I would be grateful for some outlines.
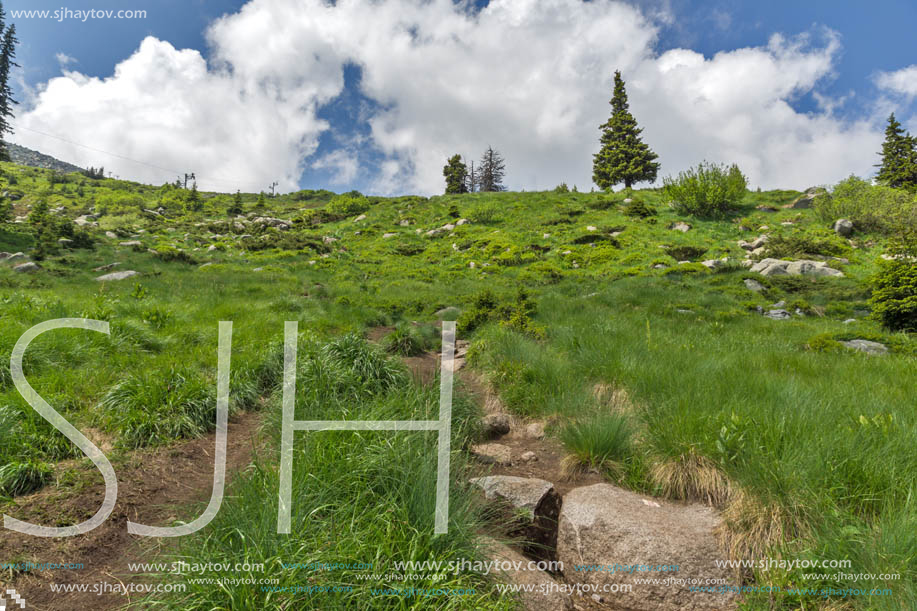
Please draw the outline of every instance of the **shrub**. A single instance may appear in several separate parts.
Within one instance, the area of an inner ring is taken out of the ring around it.
[[[491,224],[497,222],[499,219],[499,210],[496,205],[488,203],[482,203],[469,210],[467,217],[469,220],[476,224]]]
[[[672,200],[674,209],[681,214],[690,214],[698,216],[713,216],[721,214],[733,208],[739,203],[746,193],[747,180],[736,164],[728,166],[703,162],[695,168],[681,172],[675,180],[669,177],[664,179],[664,194]]]
[[[175,248],[169,245],[159,245],[153,249],[156,256],[161,260],[165,262],[170,262],[175,261],[190,264],[195,264],[196,260],[187,252],[181,249]]]
[[[325,208],[326,212],[340,218],[361,214],[369,209],[369,202],[366,197],[356,192],[334,196]]]
[[[837,236],[832,233],[826,232],[822,235],[801,233],[795,233],[787,236],[777,235],[771,236],[765,246],[766,256],[776,258],[793,257],[807,255],[840,256],[846,254],[849,249]]]
[[[687,245],[676,245],[672,246],[667,246],[663,249],[666,253],[677,261],[692,261],[700,258],[703,254],[707,252],[707,248],[703,247]]]
[[[564,181],[554,188],[553,192],[556,194],[561,194],[568,193],[569,189],[566,183]]]
[[[880,261],[878,270],[871,278],[872,295],[869,301],[873,317],[878,320],[887,328],[894,331],[917,331],[917,258],[917,239],[912,235],[893,244],[889,251],[899,258],[889,261]]]
[[[815,200],[814,207],[818,216],[822,221],[830,223],[840,218],[851,220],[857,228],[863,231],[874,231],[890,233],[902,227],[917,227],[917,197],[905,191],[881,185],[875,186],[855,176],[851,176],[836,185],[830,197],[820,197]]]
[[[623,212],[627,216],[639,218],[645,218],[655,216],[656,210],[646,204],[638,198],[632,197],[630,202],[625,205]]]

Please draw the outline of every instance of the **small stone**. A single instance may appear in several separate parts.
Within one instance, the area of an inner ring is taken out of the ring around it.
[[[791,318],[790,313],[783,309],[775,309],[767,311],[764,315],[766,317],[775,320],[787,320]]]
[[[848,324],[856,323],[858,321],[855,319],[851,318],[843,321],[843,324],[847,325]]]
[[[127,241],[121,242],[120,241],[119,246],[128,247],[141,247],[142,245],[143,244],[139,241],[135,240],[131,241]]]
[[[397,236],[397,233],[386,233],[382,235],[383,239],[389,239]]]
[[[592,232],[597,231],[597,227],[590,225],[586,227],[586,230]]]
[[[551,234],[549,233],[544,233],[543,235],[543,239],[549,239],[551,236]]]
[[[532,462],[537,461],[537,455],[532,451],[526,451],[520,457],[521,462]]]
[[[353,222],[357,222],[365,220],[368,217],[364,214],[362,214],[354,218]]]
[[[756,292],[762,292],[766,288],[760,283],[755,280],[746,278],[744,281],[744,284],[747,289]]]
[[[688,232],[692,228],[689,224],[679,221],[669,226],[669,229],[682,232]]]
[[[545,424],[542,422],[532,422],[525,427],[525,435],[530,438],[537,439],[543,439],[545,436]]]
[[[510,419],[505,413],[494,413],[484,416],[481,420],[484,435],[489,438],[498,437],[510,433]]]

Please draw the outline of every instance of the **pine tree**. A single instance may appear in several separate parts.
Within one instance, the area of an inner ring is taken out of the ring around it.
[[[600,140],[602,146],[599,152],[594,155],[593,180],[602,189],[607,190],[623,181],[626,188],[630,188],[634,183],[644,181],[655,182],[660,164],[655,161],[658,157],[640,138],[642,129],[637,127],[637,122],[630,112],[624,82],[619,71],[615,71],[614,92],[611,100],[612,114],[606,123],[600,126],[602,133]]]
[[[13,212],[12,203],[8,199],[4,197],[0,197],[0,223],[4,223],[9,222],[12,218]]]
[[[12,67],[19,67],[14,61],[15,55],[15,46],[18,41],[15,35],[15,25],[11,24],[6,28],[5,23],[5,13],[0,1],[0,35],[3,39],[0,43],[0,161],[9,161],[10,157],[4,139],[5,135],[13,132],[9,121],[14,115],[12,108],[17,102],[12,96],[12,92],[9,82],[9,76]]]
[[[502,183],[505,173],[505,163],[503,158],[499,152],[488,146],[483,155],[480,165],[478,183],[480,192],[493,192],[506,190]]]
[[[912,190],[917,189],[917,139],[905,131],[893,113],[889,116],[881,153],[881,163],[876,165],[879,169],[877,176],[877,180],[891,187]]]
[[[234,194],[232,202],[226,212],[230,215],[237,215],[243,212],[242,196],[241,195],[240,190],[237,190],[236,194]]]
[[[448,159],[447,164],[443,169],[443,175],[446,181],[446,185],[445,194],[459,194],[467,192],[467,186],[466,181],[468,173],[466,165],[463,163],[460,155],[457,154]]]

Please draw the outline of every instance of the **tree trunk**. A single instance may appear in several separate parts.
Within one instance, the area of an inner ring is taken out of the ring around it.
[[[625,178],[625,188],[630,190],[632,183],[631,179],[627,178]]]

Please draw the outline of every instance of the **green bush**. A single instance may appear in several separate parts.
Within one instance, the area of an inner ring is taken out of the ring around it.
[[[914,248],[897,253],[900,258],[890,261],[881,261],[878,270],[871,278],[872,295],[869,301],[872,311],[872,316],[890,330],[917,332],[917,264],[914,259]]]
[[[809,255],[840,256],[847,254],[850,250],[845,243],[833,233],[826,231],[822,234],[796,233],[785,236],[779,235],[771,236],[765,246],[766,256],[773,258],[785,258]]]
[[[888,233],[896,231],[903,227],[917,227],[917,196],[906,191],[881,185],[874,185],[855,176],[851,176],[836,185],[830,197],[820,197],[815,200],[814,207],[819,218],[824,222],[831,223],[840,218],[845,218],[853,222],[856,228],[862,231],[874,231]]]
[[[646,204],[639,198],[633,196],[628,199],[632,200],[626,203],[623,212],[627,216],[639,218],[648,218],[656,215],[656,210]]]
[[[490,203],[482,203],[470,209],[466,217],[475,224],[491,224],[496,222],[500,219],[499,214],[499,210],[497,206]]]
[[[688,245],[674,245],[672,246],[667,246],[663,249],[666,253],[677,261],[693,261],[700,258],[706,253],[708,249],[704,247]]]
[[[699,216],[715,216],[728,211],[736,206],[746,194],[747,180],[736,164],[728,166],[703,162],[695,168],[679,173],[677,178],[668,177],[664,179],[664,195],[671,200],[674,208],[678,213]]]
[[[370,205],[368,199],[364,196],[358,193],[351,192],[351,193],[334,196],[325,208],[326,212],[339,218],[358,215],[368,210]]]

